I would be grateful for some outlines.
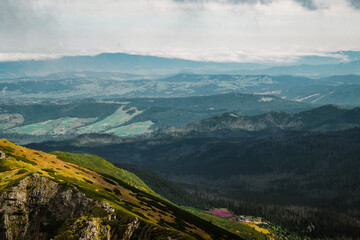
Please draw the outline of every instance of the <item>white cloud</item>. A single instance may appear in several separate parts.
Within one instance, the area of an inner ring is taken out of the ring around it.
[[[16,52],[11,52],[9,53],[0,53],[0,61],[9,61],[9,62],[13,61],[32,60],[38,60],[51,59],[55,59],[61,57],[62,55],[47,53],[40,54],[36,53],[32,53]]]
[[[164,0],[60,0],[56,1],[38,0],[0,0],[0,53],[0,60],[51,57],[62,55],[93,54],[104,52],[125,52],[184,58],[196,60],[229,61],[290,61],[307,54],[320,54],[340,50],[360,50],[360,12],[348,0],[234,0],[186,0],[182,1]]]

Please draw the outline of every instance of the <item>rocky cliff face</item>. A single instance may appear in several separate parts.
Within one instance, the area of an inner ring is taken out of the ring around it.
[[[31,174],[20,181],[17,185],[12,187],[0,196],[0,239],[5,240],[30,239],[40,240],[51,239],[79,239],[83,240],[104,239],[108,240],[113,239],[150,239],[153,228],[145,225],[140,229],[141,223],[137,217],[119,216],[109,203],[101,203],[92,199],[87,197],[82,193],[70,188],[65,184],[60,184],[37,174]]]
[[[0,239],[7,239],[11,240],[20,239],[47,239],[55,234],[55,230],[69,219],[76,218],[83,215],[93,206],[98,202],[85,197],[84,193],[76,192],[67,188],[66,185],[62,185],[43,177],[41,177],[37,174],[33,174],[20,181],[18,185],[11,188],[1,196],[0,215],[1,215],[0,224],[1,228],[0,233]]]

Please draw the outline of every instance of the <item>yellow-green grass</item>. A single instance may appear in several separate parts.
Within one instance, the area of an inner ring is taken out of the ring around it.
[[[128,184],[139,189],[152,194],[156,193],[150,189],[141,179],[134,174],[130,172],[116,167],[109,162],[97,156],[89,154],[79,154],[63,152],[56,151],[49,153],[55,155],[60,159],[66,162],[70,162],[97,172],[103,174],[111,176],[123,181]]]
[[[13,143],[6,140],[0,140],[0,147],[6,152],[7,158],[0,160],[0,166],[7,171],[1,172],[0,191],[3,191],[15,182],[32,173],[37,173],[44,177],[52,179],[58,182],[70,183],[87,194],[88,196],[98,200],[103,200],[111,202],[120,207],[127,208],[122,205],[127,201],[132,202],[139,202],[132,191],[126,188],[127,184],[121,181],[117,182],[116,179],[111,179],[88,169],[72,163],[63,161],[54,155],[21,147]],[[27,171],[17,175],[23,168]],[[115,192],[120,192],[121,196],[119,198]]]
[[[162,229],[167,229],[175,234],[181,232],[185,239],[201,238],[204,239],[233,239],[232,235],[225,231],[218,229],[207,222],[158,197],[148,189],[147,192],[130,185],[120,179],[121,173],[119,178],[114,174],[101,174],[90,169],[73,163],[64,161],[55,155],[33,150],[19,146],[7,140],[0,140],[0,147],[6,154],[6,159],[0,159],[0,195],[24,178],[30,174],[35,173],[71,188],[75,191],[81,191],[88,197],[92,198],[100,202],[108,202],[116,209],[126,215],[137,217],[142,221]],[[109,171],[113,167],[107,164],[103,171]],[[140,183],[135,177],[131,179],[138,184]],[[85,161],[86,157],[81,160]]]

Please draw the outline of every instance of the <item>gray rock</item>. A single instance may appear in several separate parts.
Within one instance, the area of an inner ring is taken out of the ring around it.
[[[48,225],[52,227],[61,226],[66,220],[83,215],[88,210],[97,203],[95,200],[88,198],[82,193],[67,189],[55,182],[47,178],[41,177],[37,174],[33,174],[20,181],[18,185],[13,187],[9,190],[0,196],[0,239],[8,240],[23,239],[48,239],[53,232],[39,231],[40,223],[44,226]]]

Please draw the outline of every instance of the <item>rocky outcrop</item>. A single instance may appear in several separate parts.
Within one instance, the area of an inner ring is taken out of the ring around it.
[[[106,240],[110,240],[111,238],[111,230],[110,226],[101,224],[101,220],[98,218],[90,220],[91,219],[84,219],[82,222],[82,228],[79,235],[79,240],[99,240],[101,239]]]
[[[135,218],[135,220],[129,224],[128,223],[128,227],[122,239],[123,240],[130,240],[132,235],[133,235],[134,231],[138,229],[140,224],[139,220],[137,219],[139,218]]]
[[[21,239],[47,239],[54,234],[54,231],[69,219],[78,217],[84,214],[93,206],[96,204],[96,201],[86,197],[83,193],[73,191],[65,185],[61,185],[47,178],[41,177],[37,174],[33,174],[21,180],[17,186],[14,186],[0,197],[1,201],[0,208],[0,239],[6,239],[10,240]]]
[[[2,149],[0,149],[0,159],[2,159],[6,158],[6,156],[4,152],[3,153]]]
[[[48,178],[42,177],[38,174],[31,174],[20,181],[17,185],[12,187],[0,196],[0,240],[45,240],[49,239],[60,240],[78,239],[83,240],[106,240],[119,239],[128,240],[133,239],[150,240],[155,238],[159,232],[163,236],[167,236],[168,230],[159,228],[140,220],[132,215],[125,214],[114,209],[109,203],[97,201],[87,197],[82,193],[66,184],[61,184]],[[182,235],[172,232],[171,235],[176,236],[175,239],[183,239]]]
[[[37,174],[33,174],[20,181],[18,185],[14,186],[0,197],[1,201],[0,208],[0,239],[4,240],[29,239],[49,239],[53,237],[60,227],[74,219],[79,219],[75,223],[69,224],[69,229],[79,234],[78,239],[86,240],[87,239],[111,239],[111,231],[110,226],[102,225],[100,217],[92,217],[86,216],[93,207],[96,206],[103,211],[104,215],[107,220],[111,220],[117,217],[113,215],[116,210],[108,203],[101,203],[85,196],[85,194],[73,190],[66,185],[60,184]]]

